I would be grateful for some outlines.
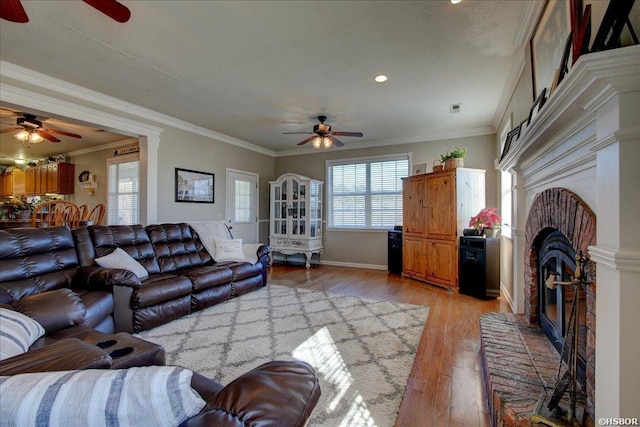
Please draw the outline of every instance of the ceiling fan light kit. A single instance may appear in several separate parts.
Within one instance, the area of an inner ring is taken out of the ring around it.
[[[36,144],[46,139],[52,142],[57,143],[62,141],[51,134],[56,134],[76,138],[81,138],[81,136],[73,133],[44,127],[42,121],[37,120],[35,115],[26,113],[21,117],[17,118],[16,123],[17,127],[5,129],[3,129],[0,133],[9,132],[19,130],[19,132],[13,136],[21,142]]]
[[[30,143],[35,144],[39,143],[43,141],[43,139],[38,133],[33,130],[23,130],[14,135],[15,138],[22,142],[26,142]]]
[[[324,123],[328,117],[325,116],[318,116],[319,124],[314,125],[312,132],[286,132],[282,134],[307,134],[314,135],[298,143],[298,145],[303,145],[311,141],[313,148],[318,149],[324,148],[327,149],[334,145],[338,147],[344,146],[344,143],[335,137],[336,136],[362,137],[364,133],[358,132],[346,132],[332,131],[331,126]]]

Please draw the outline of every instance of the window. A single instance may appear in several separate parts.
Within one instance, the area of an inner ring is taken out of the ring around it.
[[[402,178],[408,177],[409,161],[409,154],[359,159],[346,159],[327,162],[328,192],[328,227],[339,228],[372,229],[387,229],[402,223]]]
[[[501,235],[507,238],[511,238],[512,236],[511,228],[512,220],[511,216],[512,208],[512,174],[506,171],[500,171],[501,199],[501,204],[500,213],[502,218]],[[506,142],[506,138],[508,133],[511,128],[512,122],[510,118],[501,133],[501,148],[500,152],[501,154]]]
[[[255,184],[249,181],[245,181],[235,180],[235,211],[234,220],[236,223],[251,222],[253,217],[253,189]]]
[[[140,212],[139,161],[139,156],[136,154],[129,156],[118,156],[107,160],[108,171],[107,222],[110,225],[118,225],[123,224],[130,225],[139,223]]]

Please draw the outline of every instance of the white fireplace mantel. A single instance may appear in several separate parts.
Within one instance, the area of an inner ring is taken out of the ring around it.
[[[640,306],[640,229],[637,225],[640,215],[640,45],[582,56],[498,165],[499,169],[510,171],[514,176],[513,237],[514,305],[519,312],[524,305],[524,229],[532,202],[536,195],[549,188],[561,187],[573,191],[595,212],[597,220],[597,244],[589,248],[589,256],[597,265],[596,324],[596,386],[595,401],[596,417],[637,417],[640,406]]]

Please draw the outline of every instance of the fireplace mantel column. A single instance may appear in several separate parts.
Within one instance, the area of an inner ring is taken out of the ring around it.
[[[513,282],[513,305],[512,309],[517,313],[524,313],[526,293],[525,292],[525,262],[524,258],[525,248],[525,230],[528,214],[527,210],[525,182],[522,172],[519,168],[508,169],[512,176],[512,235],[513,253],[514,259],[512,284]]]
[[[589,248],[591,259],[597,263],[596,338],[596,419],[603,417],[638,417],[640,405],[640,327],[640,229],[638,223],[640,216],[640,129],[637,122],[640,91],[619,94],[595,109],[597,116],[597,140],[592,148],[597,154],[597,245]]]

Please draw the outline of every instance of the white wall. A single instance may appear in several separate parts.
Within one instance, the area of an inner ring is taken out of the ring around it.
[[[440,158],[440,155],[457,148],[466,148],[468,152],[465,161],[465,167],[481,169],[486,169],[487,206],[497,206],[497,180],[494,166],[495,152],[495,135],[485,135],[474,137],[468,137],[363,149],[347,149],[333,148],[327,151],[320,151],[305,155],[277,157],[275,163],[275,176],[288,172],[297,173],[326,182],[326,160],[365,157],[408,152],[412,153],[412,164],[427,163],[427,171],[432,171],[433,161]],[[324,247],[323,262],[341,265],[347,265],[387,269],[387,231],[347,231],[329,230],[324,233]],[[325,209],[324,218],[327,218]]]

